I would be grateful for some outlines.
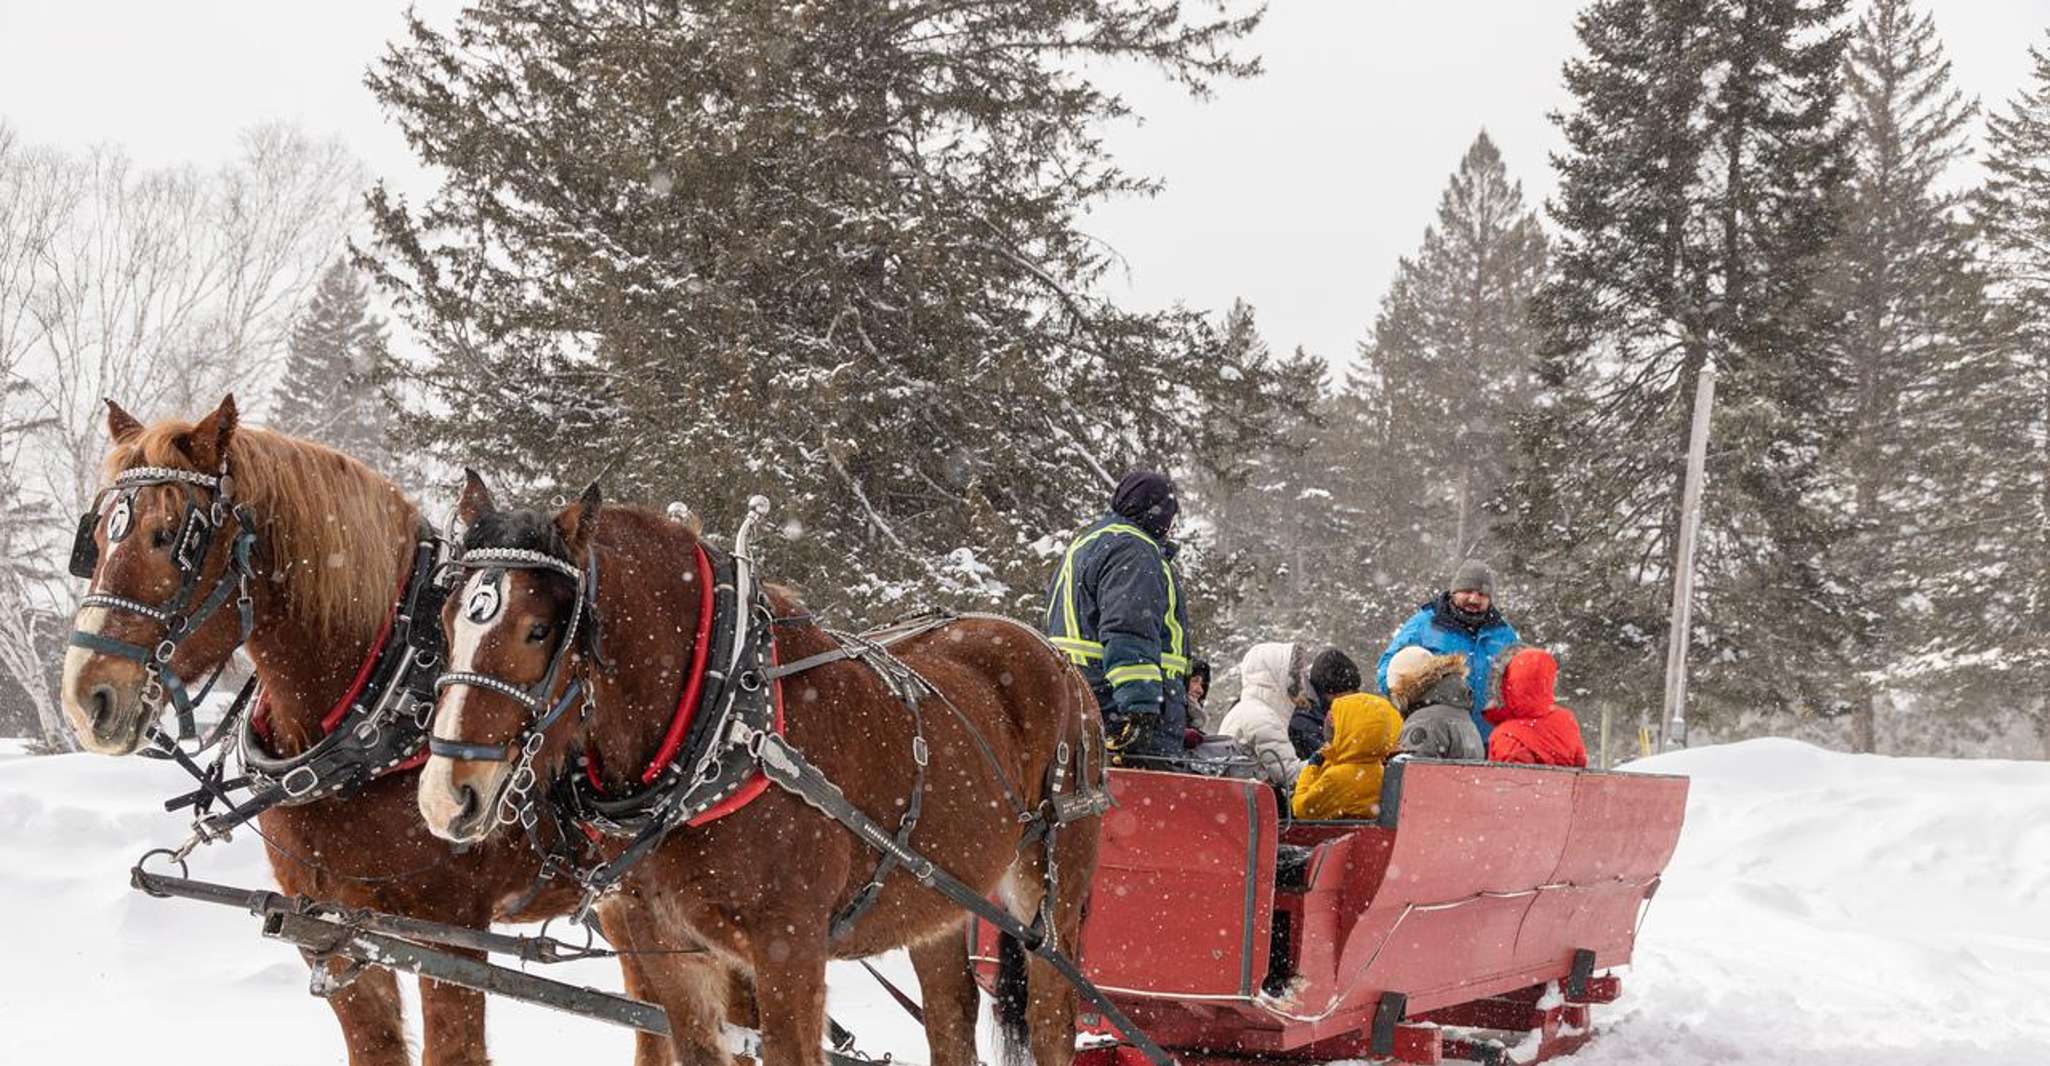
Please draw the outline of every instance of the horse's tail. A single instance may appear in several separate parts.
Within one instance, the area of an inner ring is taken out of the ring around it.
[[[1027,954],[1022,943],[1008,933],[1000,933],[998,941],[998,966],[994,991],[994,1015],[998,1061],[1005,1066],[1032,1066],[1027,1013],[1029,1002],[1027,975]]]

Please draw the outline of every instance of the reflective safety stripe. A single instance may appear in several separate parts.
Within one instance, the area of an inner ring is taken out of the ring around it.
[[[1116,686],[1132,682],[1150,681],[1158,683],[1164,680],[1161,669],[1153,664],[1139,663],[1116,667],[1106,672],[1105,678],[1111,685]]]
[[[1077,638],[1056,636],[1049,639],[1051,643],[1077,661],[1100,660],[1104,654],[1104,645],[1100,642]]]
[[[1078,638],[1052,637],[1048,640],[1077,664],[1087,664],[1101,661],[1105,655],[1103,643]],[[1162,653],[1160,666],[1165,676],[1171,678],[1179,678],[1187,675],[1191,667],[1191,660],[1184,656]]]
[[[1100,663],[1105,655],[1104,643],[1083,637],[1075,601],[1074,563],[1080,551],[1099,537],[1114,533],[1136,536],[1159,551],[1159,543],[1138,526],[1125,523],[1111,523],[1070,544],[1058,577],[1062,632],[1051,637],[1051,642],[1079,666]],[[1136,664],[1111,671],[1106,678],[1113,686],[1128,681],[1186,677],[1192,664],[1186,653],[1186,640],[1183,628],[1176,616],[1177,586],[1170,564],[1163,558],[1162,567],[1168,590],[1168,603],[1165,622],[1169,635],[1168,648],[1162,650],[1159,667],[1148,664]],[[1126,676],[1129,671],[1150,671],[1152,676]]]
[[[1184,631],[1177,618],[1177,585],[1171,566],[1164,558],[1161,563],[1168,597],[1165,619],[1170,638],[1168,647],[1162,650],[1161,661],[1165,666],[1170,659],[1179,660],[1181,673],[1187,674],[1189,666],[1186,651]]]
[[[1060,578],[1064,631],[1059,635],[1080,640],[1082,633],[1075,605],[1074,562],[1079,551],[1101,536],[1112,533],[1123,533],[1136,536],[1158,549],[1158,544],[1138,526],[1123,523],[1111,523],[1075,541],[1066,553],[1060,574]]]

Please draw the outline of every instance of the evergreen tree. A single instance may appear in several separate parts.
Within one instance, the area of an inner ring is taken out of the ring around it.
[[[1596,0],[1576,21],[1583,52],[1564,68],[1575,107],[1557,119],[1569,146],[1558,158],[1556,274],[1532,305],[1542,333],[1537,407],[1520,426],[1516,475],[1501,504],[1523,625],[1571,649],[1575,681],[1630,709],[1657,708],[1692,397],[1701,371],[1713,361],[1720,374],[1692,640],[1693,717],[1741,708],[1827,708],[1844,676],[1837,654],[1859,605],[1824,565],[1839,532],[1819,488],[1819,465],[1839,431],[1830,403],[1843,382],[1839,317],[1818,291],[1847,173],[1847,134],[1837,118],[1845,37],[1837,25],[1845,0]]]
[[[1413,542],[1403,558],[1387,560],[1410,573],[1420,589],[1448,575],[1459,560],[1488,555],[1488,522],[1483,505],[1502,489],[1507,479],[1510,420],[1526,408],[1534,390],[1531,373],[1537,341],[1526,307],[1544,277],[1547,244],[1535,214],[1524,207],[1520,183],[1511,180],[1498,149],[1483,130],[1468,150],[1441,196],[1436,223],[1428,228],[1416,256],[1402,260],[1361,356],[1366,373],[1374,374],[1392,431],[1381,474],[1411,485],[1400,514]]]
[[[370,314],[368,289],[347,261],[337,261],[322,275],[299,318],[292,324],[283,379],[275,396],[277,425],[284,431],[319,441],[379,468],[390,468],[390,409],[379,388],[389,368],[386,328],[381,318]]]
[[[1950,67],[1930,16],[1916,13],[1909,0],[1874,0],[1857,25],[1844,70],[1855,130],[1844,229],[1834,250],[1833,295],[1843,312],[1848,386],[1844,433],[1830,465],[1831,498],[1841,502],[1853,528],[1833,556],[1833,566],[1869,605],[1852,631],[1854,749],[1868,752],[1876,746],[1875,704],[1886,699],[1894,673],[1925,660],[1927,651],[1955,652],[1958,628],[1946,622],[1961,599],[1970,600],[1983,576],[1985,532],[1973,518],[1989,513],[1985,458],[2004,443],[1986,439],[1981,427],[2004,431],[1982,419],[2005,386],[1982,280],[1960,210],[1964,197],[1939,188],[1951,164],[1965,153],[1966,128],[1977,108],[1950,85]]]
[[[415,19],[368,79],[423,161],[447,175],[439,191],[417,208],[380,188],[371,195],[375,236],[366,257],[428,347],[413,374],[433,399],[409,420],[419,443],[449,458],[485,456],[512,480],[547,489],[601,473],[618,497],[686,500],[722,529],[755,491],[771,495],[788,542],[774,547],[777,571],[804,584],[815,605],[880,613],[929,595],[1030,612],[1044,590],[1047,546],[1100,508],[1122,469],[1238,452],[1288,403],[1269,369],[1233,360],[1228,329],[1195,310],[1133,311],[1100,295],[1111,254],[1077,228],[1089,204],[1158,188],[1107,159],[1098,131],[1127,108],[1072,60],[1138,58],[1195,93],[1258,68],[1232,51],[1258,15],[1189,20],[1168,0],[758,4],[727,0],[478,0],[446,35]]]
[[[1252,307],[1239,300],[1226,317],[1227,348],[1239,362],[1267,368],[1277,392],[1290,398],[1291,410],[1267,424],[1259,438],[1246,440],[1234,449],[1197,455],[1185,511],[1200,517],[1190,525],[1188,549],[1204,576],[1193,599],[1209,613],[1207,631],[1244,636],[1208,647],[1220,671],[1232,665],[1245,643],[1313,635],[1329,617],[1334,567],[1352,555],[1350,530],[1333,508],[1332,473],[1320,438],[1325,425],[1320,413],[1328,370],[1323,361],[1299,349],[1287,358],[1275,360],[1258,333]]]
[[[1972,458],[1997,495],[1991,514],[1974,524],[1985,540],[1991,564],[1978,576],[1976,605],[1957,615],[1961,637],[1980,641],[1974,668],[2002,673],[2003,711],[2026,713],[2033,719],[2044,757],[2050,757],[2050,705],[2041,694],[2050,680],[2050,52],[2032,46],[2032,84],[1989,120],[1988,180],[1974,206],[1993,274],[1996,298],[2011,333],[2004,368],[2008,379],[1979,417],[1999,429],[2011,448]]]
[[[1325,365],[1302,356],[1278,369],[1302,383],[1289,391],[1321,397],[1312,413],[1285,422],[1267,445],[1244,454],[1239,476],[1205,483],[1202,502],[1216,527],[1214,552],[1206,557],[1206,574],[1233,589],[1239,600],[1221,628],[1257,639],[1298,639],[1334,643],[1358,658],[1377,655],[1387,636],[1459,559],[1488,552],[1485,504],[1507,477],[1507,427],[1529,398],[1533,341],[1524,306],[1543,277],[1545,241],[1491,139],[1482,132],[1453,174],[1416,256],[1402,260],[1374,328],[1342,390],[1328,394]]]

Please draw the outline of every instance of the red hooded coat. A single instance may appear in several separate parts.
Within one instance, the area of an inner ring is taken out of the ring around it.
[[[1514,651],[1500,673],[1501,705],[1489,708],[1484,716],[1497,727],[1490,734],[1488,756],[1491,761],[1586,767],[1587,753],[1577,720],[1571,711],[1555,703],[1555,688],[1558,666],[1554,657],[1544,649],[1527,647]]]

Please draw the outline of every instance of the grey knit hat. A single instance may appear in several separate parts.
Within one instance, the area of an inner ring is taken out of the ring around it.
[[[1485,563],[1478,560],[1468,560],[1459,567],[1448,590],[1452,592],[1469,591],[1476,591],[1493,597],[1494,592],[1494,581],[1492,571]]]

